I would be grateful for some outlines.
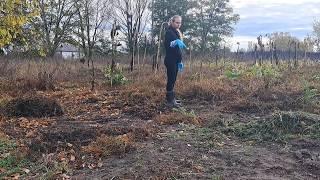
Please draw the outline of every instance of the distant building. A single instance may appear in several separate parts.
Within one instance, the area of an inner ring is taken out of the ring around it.
[[[79,59],[83,57],[84,55],[82,51],[77,47],[71,44],[67,43],[64,43],[60,45],[57,49],[55,55],[57,57],[62,57],[64,59]]]

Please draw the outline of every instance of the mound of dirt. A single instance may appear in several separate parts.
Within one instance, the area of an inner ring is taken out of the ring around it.
[[[12,100],[5,104],[3,107],[2,113],[6,116],[11,117],[37,117],[35,118],[44,117],[60,116],[64,113],[61,107],[57,101],[43,97],[34,96],[32,97],[20,97]]]

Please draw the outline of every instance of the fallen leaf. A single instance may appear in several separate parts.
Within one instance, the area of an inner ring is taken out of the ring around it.
[[[29,132],[26,134],[26,136],[27,138],[35,136],[36,132],[34,130]]]
[[[90,169],[94,169],[96,166],[93,164],[89,164],[88,167]]]
[[[58,159],[61,161],[65,161],[66,160],[66,156],[64,152],[60,152],[58,155]]]
[[[203,154],[202,159],[207,160],[209,159],[208,156],[204,155]]]
[[[193,167],[195,168],[194,169],[199,173],[204,171],[204,168],[202,166],[198,165]]]
[[[23,171],[27,174],[31,172],[29,171],[31,170],[24,168],[21,170]]]
[[[11,178],[14,180],[18,180],[20,178],[20,174],[16,173],[18,174],[15,174],[11,175]]]
[[[98,168],[101,168],[103,165],[102,161],[101,163],[100,161],[97,165]]]
[[[71,155],[70,157],[70,161],[72,161],[72,162],[76,160],[74,159],[76,159],[74,155]]]
[[[65,174],[60,175],[62,176],[63,180],[71,179],[71,177]]]
[[[221,147],[224,146],[224,143],[216,143],[217,145]]]
[[[6,171],[6,169],[2,168],[0,168],[0,173],[2,173]]]

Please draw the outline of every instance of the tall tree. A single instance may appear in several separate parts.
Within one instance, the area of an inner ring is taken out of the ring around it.
[[[27,1],[23,0],[1,0],[0,5],[0,48],[2,48],[7,45],[8,45],[13,42],[11,41],[17,40],[17,37],[20,37],[23,33],[24,26],[28,24],[31,19],[32,18],[37,15],[37,2],[34,0]]]
[[[225,37],[232,36],[234,30],[233,25],[237,23],[239,19],[239,15],[233,13],[233,10],[229,3],[229,0],[198,0],[194,2],[197,3],[191,10],[193,17],[194,25],[190,30],[190,34],[198,46],[197,48],[202,52],[209,50],[215,50],[219,47],[220,43]]]
[[[317,47],[317,51],[320,52],[320,20],[316,20],[313,24],[313,34],[315,38],[315,46]]]
[[[191,18],[188,14],[189,9],[193,6],[194,2],[193,2],[189,0],[153,0],[149,7],[149,8],[152,12],[152,20],[153,24],[152,31],[153,37],[157,37],[159,34],[162,23],[168,22],[169,18],[175,15],[179,15],[181,16],[183,21],[181,29],[184,33],[186,31],[190,28],[191,22]]]
[[[284,51],[288,51],[292,49],[293,48],[292,43],[297,42],[299,42],[299,40],[298,38],[291,35],[287,32],[275,32],[270,35],[271,42],[272,40],[276,46],[278,50]]]
[[[43,39],[45,50],[47,56],[53,56],[60,44],[66,42],[71,39],[72,39],[71,34],[73,28],[72,23],[73,18],[76,13],[75,2],[72,0],[39,0],[41,20],[38,23],[41,27],[43,34]]]

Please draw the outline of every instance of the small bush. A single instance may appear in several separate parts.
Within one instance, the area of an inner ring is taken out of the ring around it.
[[[229,79],[238,79],[241,75],[242,72],[238,71],[235,69],[229,69],[225,71],[225,76]]]
[[[126,78],[121,70],[116,68],[115,68],[112,73],[111,68],[111,66],[107,66],[104,70],[104,75],[108,83],[108,84],[115,85],[122,85],[127,83],[128,81],[128,79]]]
[[[304,81],[303,97],[304,104],[305,103],[314,103],[312,102],[316,99],[315,97],[320,95],[319,91],[317,91],[319,90],[309,85],[310,84],[306,81]]]

